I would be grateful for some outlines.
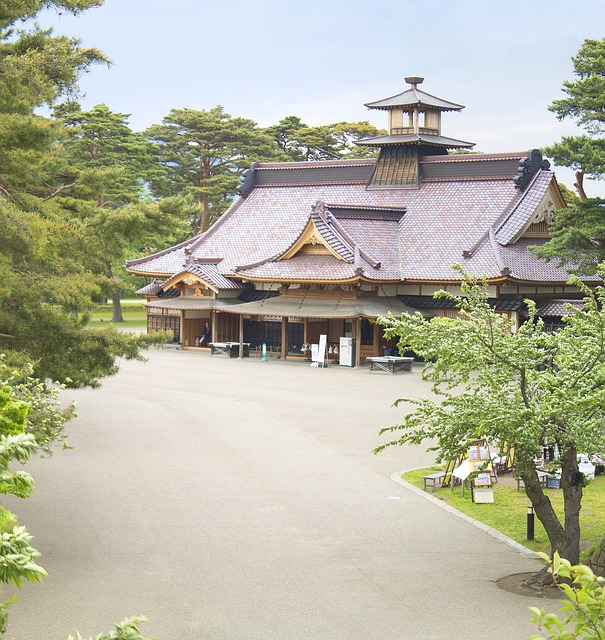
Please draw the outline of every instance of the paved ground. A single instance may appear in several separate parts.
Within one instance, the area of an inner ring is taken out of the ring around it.
[[[334,366],[323,370],[279,361],[232,360],[191,352],[161,350],[152,352],[148,363],[125,363],[119,375],[105,381],[101,389],[70,392],[79,403],[79,418],[68,426],[75,449],[29,464],[38,486],[30,500],[9,503],[34,535],[50,577],[41,585],[28,586],[21,591],[21,602],[12,608],[10,633],[18,640],[63,640],[78,629],[86,638],[128,615],[144,614],[151,620],[144,630],[159,640],[457,640],[465,638],[524,639],[537,630],[529,624],[527,607],[537,601],[501,591],[494,584],[500,577],[537,568],[537,563],[389,479],[393,471],[422,466],[432,459],[422,448],[394,448],[378,456],[371,455],[379,427],[397,422],[401,410],[390,407],[396,396],[426,392],[419,373],[392,375]]]

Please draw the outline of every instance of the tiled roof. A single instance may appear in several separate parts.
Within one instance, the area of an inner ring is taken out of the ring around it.
[[[545,243],[547,239],[521,238],[513,244],[499,247],[499,251],[503,262],[510,271],[510,275],[516,279],[525,281],[566,283],[570,276],[569,271],[564,267],[558,267],[559,261],[555,259],[550,261],[539,259],[529,250],[529,246],[539,246]],[[599,276],[583,277],[583,280],[598,281]]]
[[[398,107],[410,107],[416,105],[421,105],[428,106],[443,111],[450,111],[454,110],[458,111],[464,108],[464,105],[457,104],[434,96],[416,88],[410,88],[402,93],[383,99],[364,104],[366,107],[376,109],[392,109]]]
[[[408,306],[413,308],[424,309],[434,309],[455,308],[456,304],[454,301],[446,298],[435,298],[432,296],[399,295],[398,298]],[[525,306],[524,301],[520,299],[508,298],[489,298],[488,303],[496,309],[503,310],[517,311]]]
[[[426,145],[434,145],[449,148],[472,147],[475,143],[455,139],[443,136],[424,134],[407,134],[385,135],[368,138],[356,141],[356,144],[366,146],[375,146],[382,147],[390,145],[398,145],[415,144],[420,143]]]
[[[363,269],[362,277],[379,282],[408,281],[457,281],[461,278],[451,265],[460,262],[469,273],[498,279],[508,274],[520,280],[566,282],[569,274],[552,263],[539,262],[526,246],[539,243],[522,239],[509,246],[501,246],[497,240],[512,237],[533,214],[532,205],[539,202],[552,178],[551,172],[541,169],[523,193],[515,187],[512,175],[481,180],[453,176],[445,180],[421,182],[419,188],[367,190],[365,184],[278,184],[252,188],[246,198],[240,197],[212,228],[195,239],[149,257],[126,263],[133,272],[164,277],[184,270],[189,256],[215,262],[216,277],[305,280],[344,280],[353,278]],[[362,256],[358,264],[346,262],[330,255],[299,254],[288,260],[273,261],[288,250],[306,227],[312,206],[319,200],[328,203],[331,211],[338,211],[335,220],[350,239],[349,246],[363,248],[366,255],[380,262],[379,269]],[[517,161],[524,154],[491,154],[484,162]],[[480,156],[473,154],[474,158],[451,156],[451,163],[480,163]],[[378,211],[406,211],[402,215],[376,216]],[[448,160],[440,159],[433,161],[447,167]],[[256,265],[239,273],[236,267]],[[347,216],[346,211],[355,210],[355,216]]]
[[[154,278],[152,282],[138,290],[134,293],[141,296],[154,296],[166,298],[180,296],[179,291],[172,288],[170,288],[166,291],[162,288],[166,281]]]
[[[233,280],[229,279],[220,273],[216,264],[199,264],[195,263],[183,270],[185,271],[199,277],[217,289],[221,290],[238,289],[245,289],[249,285]]]
[[[505,245],[512,241],[524,228],[542,200],[548,189],[554,179],[554,175],[550,172],[541,171],[537,172],[528,188],[520,194],[519,198],[505,215],[501,222],[497,223],[494,229],[496,238],[499,243]]]
[[[575,308],[581,310],[585,308],[582,300],[574,299],[544,299],[542,300],[536,300],[536,304],[539,316],[561,316],[570,315],[571,311],[565,305],[570,305]]]

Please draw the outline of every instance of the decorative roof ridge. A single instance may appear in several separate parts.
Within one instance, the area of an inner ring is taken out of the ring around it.
[[[255,167],[255,171],[272,170],[303,169],[307,169],[327,167],[369,166],[375,164],[376,158],[359,158],[357,159],[319,160],[311,161],[296,161],[268,163],[258,163]]]
[[[357,180],[349,179],[347,180],[343,180],[303,182],[293,182],[283,183],[279,182],[260,184],[255,184],[255,189],[282,187],[286,188],[290,187],[313,186],[333,186],[367,184],[367,180]]]
[[[491,226],[488,231],[490,245],[494,255],[494,257],[502,275],[507,276],[514,276],[511,271],[509,267],[505,266],[502,256],[500,252],[499,245],[495,237],[494,229]]]
[[[366,205],[342,204],[337,204],[333,203],[331,204],[325,203],[326,208],[331,211],[332,209],[362,211],[368,210],[369,211],[388,211],[406,213],[407,211],[407,206],[388,206]]]
[[[485,242],[488,237],[489,233],[488,231],[485,231],[470,249],[462,251],[462,256],[467,259],[472,258],[476,252]]]
[[[336,234],[339,239],[355,256],[355,263],[357,266],[358,256],[362,257],[369,264],[376,269],[380,268],[381,262],[373,258],[364,250],[357,243],[339,223],[337,218],[331,213],[323,201],[319,200],[312,208],[312,212],[311,217],[316,216],[329,227],[332,227],[332,231]]]
[[[478,162],[488,160],[520,160],[527,157],[527,152],[490,153],[480,153],[468,153],[450,154],[438,156],[420,156],[418,160],[422,163],[438,163],[461,162]]]
[[[270,262],[276,261],[281,254],[277,254],[267,258],[263,259],[256,262],[244,265],[236,266],[233,269],[234,273],[236,274],[252,269],[256,268]]]

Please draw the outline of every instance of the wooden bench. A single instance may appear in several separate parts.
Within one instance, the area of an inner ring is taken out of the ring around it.
[[[546,471],[537,470],[538,478],[542,487],[548,487],[548,479],[549,475]],[[521,483],[524,484],[522,478],[518,477],[516,478],[517,486],[517,491],[520,491]]]
[[[434,492],[437,486],[441,486],[446,474],[445,471],[440,471],[429,474],[423,476],[424,486],[424,491],[427,491],[427,486],[430,484],[432,488],[432,492]]]
[[[239,351],[240,343],[236,342],[214,342],[210,343],[211,351],[211,355],[220,355],[232,358],[235,358],[239,356]],[[249,357],[249,343],[243,343],[243,357]]]
[[[367,357],[366,360],[370,365],[370,371],[380,371],[394,373],[402,371],[411,372],[412,368],[411,367],[413,361],[413,357],[380,356],[379,356],[377,357]]]

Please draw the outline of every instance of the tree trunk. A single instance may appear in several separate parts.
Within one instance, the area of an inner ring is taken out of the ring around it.
[[[558,549],[561,557],[566,558],[572,565],[579,563],[580,541],[580,525],[579,520],[583,490],[583,475],[579,470],[577,459],[577,452],[575,447],[571,447],[561,455],[562,464],[561,487],[564,499],[564,525],[565,535]]]
[[[558,550],[560,556],[575,565],[579,562],[580,540],[580,534],[579,517],[581,505],[583,477],[578,468],[576,448],[571,447],[561,454],[562,470],[561,485],[564,501],[564,523],[562,524],[555,512],[549,499],[545,494],[538,478],[535,468],[523,469],[521,473],[526,489],[526,493],[534,508],[536,515],[544,527],[549,540],[551,556]]]
[[[605,576],[605,536],[601,541],[599,546],[592,556],[589,563],[591,568],[595,574],[601,576]]]
[[[575,173],[576,181],[574,184],[574,186],[581,200],[585,200],[588,199],[583,186],[584,176],[584,171],[578,171]]]
[[[124,322],[121,304],[121,294],[117,291],[111,293],[112,305],[112,322],[116,322],[120,323]],[[112,280],[117,280],[113,274],[112,267],[111,263],[106,263],[106,277]]]

